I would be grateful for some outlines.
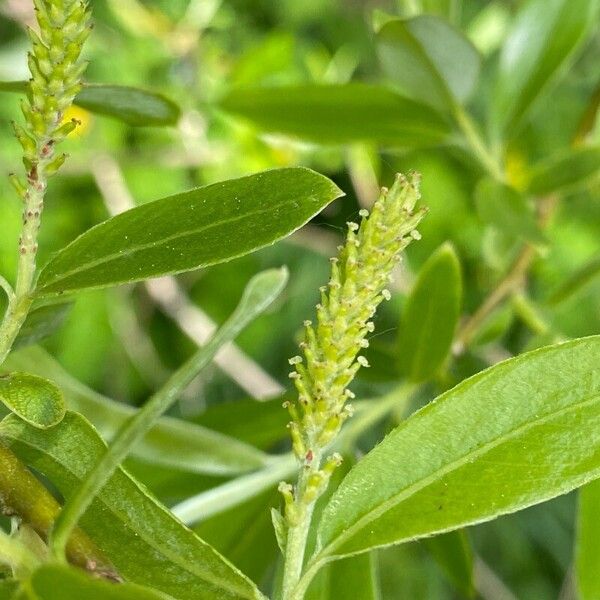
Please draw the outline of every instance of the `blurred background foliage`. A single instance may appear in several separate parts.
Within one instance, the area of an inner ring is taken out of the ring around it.
[[[421,228],[423,239],[412,246],[395,283],[393,299],[380,312],[369,358],[372,368],[362,371],[355,388],[360,398],[379,396],[399,380],[398,353],[412,350],[397,346],[404,300],[425,260],[442,244],[450,240],[459,258],[463,282],[462,315],[472,315],[511,267],[526,241],[534,251],[525,287],[515,288],[488,316],[464,351],[460,347],[422,392],[423,402],[464,378],[501,359],[553,341],[600,332],[600,179],[597,168],[573,187],[542,195],[553,211],[543,232],[537,226],[530,197],[510,203],[516,212],[490,209],[483,196],[481,167],[460,149],[384,143],[347,139],[341,145],[268,131],[263,118],[243,119],[223,109],[221,100],[243,94],[243,89],[360,82],[396,84],[378,60],[374,30],[393,16],[440,15],[465,33],[482,56],[480,82],[467,107],[492,137],[487,111],[494,99],[499,50],[522,3],[517,0],[276,0],[92,0],[96,28],[88,46],[89,82],[131,85],[162,92],[182,107],[178,125],[166,128],[134,127],[75,108],[72,113],[83,124],[66,144],[71,157],[50,187],[40,246],[41,261],[89,227],[132,202],[143,203],[185,189],[273,167],[305,164],[331,177],[347,194],[300,232],[276,246],[238,260],[181,277],[175,301],[202,311],[192,326],[206,333],[206,317],[220,323],[232,310],[249,276],[258,270],[287,263],[292,278],[282,300],[238,339],[238,347],[266,379],[267,392],[289,387],[287,357],[294,355],[301,322],[310,316],[347,221],[376,198],[378,184],[389,184],[396,171],[418,170],[423,176],[422,193],[430,212]],[[94,389],[125,404],[140,405],[163,379],[192,352],[195,344],[181,327],[187,314],[165,305],[152,287],[141,285],[79,295],[64,323],[44,344],[70,374]],[[468,531],[475,553],[475,585],[481,598],[571,599],[575,499],[573,494]],[[538,163],[579,147],[600,145],[598,124],[600,37],[595,19],[593,29],[553,86],[540,97],[504,149],[507,183],[518,192],[526,191]],[[206,370],[177,406],[177,414],[272,450],[284,447],[286,415],[278,401],[257,404],[242,384],[252,375],[234,362],[234,378],[216,365]],[[265,506],[279,501],[275,493],[268,493],[197,526],[198,531],[250,576],[264,583],[271,577],[277,548]],[[382,598],[460,598],[465,590],[456,581],[456,565],[447,568],[423,542],[377,553]],[[0,80],[26,79],[27,40],[22,27],[33,19],[29,0],[0,1]],[[129,466],[168,505],[212,486],[219,481],[131,461]],[[20,209],[6,176],[0,179],[0,272],[14,277]],[[16,95],[2,93],[0,100],[0,173],[18,170],[19,147],[12,135],[10,120],[20,118]],[[364,449],[380,438],[388,423],[364,439]],[[302,86],[287,98],[294,106],[303,104]],[[369,95],[368,88],[353,93]]]

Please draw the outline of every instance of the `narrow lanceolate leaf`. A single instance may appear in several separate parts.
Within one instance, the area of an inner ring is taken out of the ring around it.
[[[96,113],[116,118],[128,124],[136,126],[156,126],[175,125],[180,118],[180,109],[175,103],[161,94],[127,86],[86,84],[76,97],[74,102],[81,107]]]
[[[564,152],[534,166],[527,190],[532,194],[543,195],[555,192],[568,190],[583,184],[590,178],[600,176],[600,147],[583,147]]]
[[[283,168],[199,188],[137,207],[110,219],[86,232],[52,258],[41,272],[37,287],[37,296],[47,296],[89,288],[109,286],[190,270],[226,261],[273,243],[297,229],[342,193],[329,179],[306,168]]]
[[[132,456],[157,466],[195,473],[215,475],[237,475],[266,466],[269,462],[269,457],[252,446],[220,432],[219,427],[212,428],[169,417],[161,417],[142,441],[133,448]],[[110,440],[135,413],[136,409],[97,393],[74,378],[50,355],[40,347],[32,346],[12,353],[0,369],[29,370],[39,376],[49,378],[56,382],[64,393],[68,409],[84,414],[100,432],[104,438]],[[277,403],[278,413],[282,413],[280,403]],[[284,422],[279,427],[285,432]],[[229,407],[229,420],[231,421],[231,407]],[[253,405],[263,406],[254,401]]]
[[[166,594],[144,587],[129,583],[115,584],[99,578],[93,578],[81,571],[68,566],[47,564],[37,569],[26,582],[17,600],[168,600],[173,598]]]
[[[520,237],[538,243],[544,243],[545,239],[537,223],[533,209],[527,202],[526,198],[514,189],[491,178],[485,178],[478,183],[475,193],[475,199],[478,213],[483,222],[493,226],[504,233],[512,237]]]
[[[347,143],[364,140],[400,147],[420,147],[440,144],[446,140],[449,134],[449,127],[443,118],[430,107],[400,95],[382,86],[353,83],[342,85],[304,85],[272,88],[262,87],[233,90],[220,104],[227,111],[245,117],[267,132],[286,134],[319,143]]]
[[[0,399],[10,410],[35,427],[45,429],[53,426],[60,422],[64,416],[66,409],[64,398],[62,393],[58,387],[50,381],[37,376],[26,373],[10,373],[0,377]]]
[[[451,244],[444,244],[429,259],[422,268],[416,283],[408,299],[402,315],[398,346],[400,365],[403,372],[413,381],[423,381],[435,375],[443,363],[449,352],[459,315],[462,295],[462,288],[460,266],[457,256]]]
[[[573,56],[584,40],[594,21],[598,5],[597,0],[529,0],[522,7],[516,19],[501,51],[493,105],[492,119],[499,133],[517,127],[540,95],[547,90],[552,81],[565,70]]]
[[[377,34],[377,43],[379,56],[386,73],[399,87],[401,91],[410,97],[430,105],[441,111],[451,111],[454,105],[464,103],[475,90],[481,65],[480,55],[470,41],[458,30],[442,19],[432,15],[423,15],[410,19],[395,19],[385,24]]]
[[[80,522],[82,527],[126,581],[153,588],[182,600],[196,600],[257,599],[263,597],[253,584],[214,550],[178,521],[127,473],[119,469],[95,499]],[[13,416],[7,417],[0,425],[0,439],[12,449],[22,461],[49,478],[64,497],[69,498],[86,474],[97,462],[107,448],[91,425],[80,415],[69,412],[58,426],[45,431],[35,429]]]
[[[473,597],[474,593],[473,568],[473,553],[471,544],[464,530],[450,532],[425,539],[424,544],[454,587],[465,597]]]
[[[549,499],[589,482],[600,475],[600,378],[597,373],[600,356],[600,335],[540,349],[501,363],[464,381],[407,419],[357,464],[337,489],[323,514],[318,529],[319,547],[310,564],[318,565],[329,558],[363,552],[372,548],[400,543],[491,519]]]
[[[92,112],[112,117],[134,126],[156,126],[175,125],[180,117],[180,109],[173,101],[158,93],[127,86],[95,84],[85,84],[74,100],[75,104]],[[15,81],[11,82],[0,82],[0,91],[25,93],[27,82],[23,81]]]
[[[600,480],[596,480],[581,488],[579,495],[579,505],[577,523],[577,537],[575,553],[576,557],[576,582],[580,600],[595,600],[600,597],[600,548],[600,520],[598,516],[600,508]]]

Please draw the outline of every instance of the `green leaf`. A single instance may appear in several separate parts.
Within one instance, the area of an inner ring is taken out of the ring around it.
[[[574,149],[556,155],[534,166],[532,172],[528,187],[529,193],[537,195],[544,195],[559,191],[564,191],[582,184],[588,179],[600,173],[600,146]]]
[[[459,260],[452,246],[446,242],[428,260],[422,268],[403,310],[398,345],[401,371],[414,381],[423,381],[435,375],[444,362],[450,350],[459,315],[462,295],[462,286]]]
[[[60,389],[50,381],[37,376],[26,373],[10,373],[0,377],[0,399],[10,410],[35,427],[43,429],[53,427],[63,419],[66,409],[64,398]]]
[[[155,465],[194,473],[224,475],[236,475],[268,465],[269,457],[250,445],[206,427],[170,417],[161,417],[148,434],[132,451],[132,455],[144,461]],[[65,395],[68,409],[79,412],[89,419],[105,438],[110,440],[135,413],[136,409],[97,393],[75,379],[52,357],[42,348],[33,346],[12,353],[0,369],[27,369],[42,377],[50,378],[58,384]],[[284,412],[278,403],[279,412]]]
[[[195,189],[134,208],[93,227],[54,256],[41,272],[37,286],[37,296],[47,296],[89,288],[105,287],[199,268],[236,258],[277,241],[300,227],[342,193],[330,180],[306,168],[286,168],[272,170]]]
[[[76,97],[74,102],[81,107],[92,112],[116,118],[130,125],[137,126],[156,126],[175,125],[180,118],[180,109],[174,102],[162,95],[157,93],[126,86],[86,84]]]
[[[377,558],[374,552],[357,556],[343,559],[330,564],[321,571],[306,595],[306,600],[349,600],[354,599],[359,600],[379,600],[381,596],[379,585],[377,569]]]
[[[95,84],[84,84],[83,88],[75,98],[74,103],[92,112],[116,118],[130,125],[137,126],[156,126],[175,125],[180,118],[180,109],[173,101],[160,94],[132,87],[126,86]],[[25,93],[27,82],[23,81],[15,81],[11,82],[0,82],[0,91]]]
[[[492,519],[563,494],[600,476],[600,380],[597,369],[600,358],[600,335],[543,348],[503,362],[462,382],[407,419],[358,463],[335,492],[318,526],[319,549],[310,562],[316,568],[328,559],[362,552],[377,547],[405,542]]]
[[[512,237],[517,236],[533,242],[543,244],[546,240],[538,226],[534,212],[524,196],[512,188],[491,178],[484,178],[479,183],[475,191],[475,199],[478,213],[483,222],[493,226],[503,233]]]
[[[341,85],[302,85],[282,87],[261,87],[233,90],[220,104],[225,110],[249,119],[267,132],[281,133],[323,144],[332,143],[347,143],[364,140],[369,140],[399,147],[422,147],[440,144],[448,138],[449,127],[443,118],[429,107],[402,96],[384,87],[357,83]]]
[[[597,0],[530,0],[522,6],[508,35],[501,52],[493,102],[492,120],[498,133],[514,129],[519,125],[540,95],[548,90],[553,80],[563,72],[584,40],[594,21],[598,4]]]
[[[38,600],[168,600],[171,596],[137,585],[129,583],[115,584],[99,578],[93,578],[83,572],[70,567],[59,565],[44,565],[35,571],[23,587],[24,591],[18,596],[19,599]]]
[[[600,546],[600,521],[598,517],[600,506],[600,480],[596,480],[581,488],[579,492],[579,506],[577,520],[576,560],[575,567],[577,586],[580,600],[597,600],[600,596]]]
[[[591,259],[578,269],[558,286],[549,297],[549,303],[553,305],[561,302],[569,298],[589,283],[600,274],[600,254]]]
[[[481,66],[481,62],[478,52],[467,38],[443,19],[430,15],[422,15],[409,19],[396,19],[385,24],[377,34],[378,53],[384,69],[387,74],[407,96],[430,105],[441,111],[451,111],[454,105],[466,102],[473,93],[476,87]]]
[[[72,302],[58,302],[35,307],[28,315],[13,345],[13,349],[31,345],[40,341],[53,334],[64,322],[72,306]]]
[[[427,549],[444,572],[450,581],[461,594],[470,598],[474,596],[473,565],[473,553],[470,542],[464,530],[459,530],[424,539],[424,543]]]
[[[119,469],[94,500],[81,521],[81,526],[126,581],[154,588],[181,600],[194,599],[257,599],[263,597],[253,584],[209,546],[177,520],[125,471]],[[67,500],[105,452],[106,446],[91,425],[79,414],[68,412],[63,421],[55,427],[44,431],[32,428],[14,416],[7,417],[0,425],[0,437],[22,461],[47,477]]]

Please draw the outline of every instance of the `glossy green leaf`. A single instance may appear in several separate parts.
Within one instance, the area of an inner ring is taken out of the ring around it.
[[[435,375],[444,362],[450,350],[459,315],[462,295],[462,288],[460,266],[457,256],[451,244],[443,244],[428,260],[423,267],[403,310],[398,344],[400,365],[403,372],[413,381],[423,381]]]
[[[419,147],[437,145],[445,141],[449,133],[449,127],[441,116],[429,107],[402,96],[384,87],[359,83],[352,83],[344,85],[305,85],[271,88],[250,88],[233,90],[220,104],[225,110],[249,119],[267,132],[282,133],[320,143],[347,143],[364,140],[369,140],[399,147]]]
[[[569,298],[575,294],[589,283],[595,278],[600,275],[600,254],[587,261],[583,266],[576,270],[557,287],[550,296],[549,301],[550,304],[557,304]]]
[[[581,488],[579,492],[579,504],[577,520],[577,534],[575,554],[576,558],[575,566],[576,582],[580,600],[597,600],[600,596],[600,521],[598,517],[600,509],[600,480],[596,480]]]
[[[21,328],[13,346],[14,349],[34,344],[53,334],[64,322],[72,306],[71,302],[59,302],[35,307],[28,315],[25,322]]]
[[[169,600],[171,596],[137,585],[129,583],[115,584],[99,578],[93,578],[83,572],[70,567],[58,565],[44,565],[35,571],[23,587],[23,591],[19,594],[18,599],[27,600]]]
[[[329,558],[363,552],[372,548],[400,543],[492,519],[563,494],[600,476],[600,380],[597,369],[600,358],[600,335],[543,348],[500,363],[462,382],[407,419],[358,463],[335,492],[318,526],[319,548],[310,564],[318,565]]]
[[[534,166],[532,172],[528,187],[529,193],[537,195],[544,195],[559,191],[564,191],[582,184],[589,178],[600,175],[600,147],[589,147],[570,150],[559,154]]]
[[[212,548],[178,521],[126,472],[119,468],[95,499],[81,521],[81,526],[127,581],[154,588],[182,600],[201,599],[214,600],[263,598],[255,586]],[[60,491],[64,497],[69,498],[89,470],[94,466],[105,451],[106,446],[91,425],[80,415],[69,412],[58,426],[44,431],[32,428],[15,416],[9,416],[0,425],[0,438],[27,464],[46,476]]]
[[[281,239],[300,227],[342,193],[330,180],[306,168],[285,168],[272,170],[195,189],[137,207],[110,219],[90,229],[54,256],[41,272],[37,286],[38,296],[54,295],[86,288],[110,286],[199,268],[236,258]]]
[[[85,84],[83,88],[75,98],[74,103],[92,112],[116,118],[130,125],[137,126],[156,126],[175,125],[180,118],[180,109],[175,103],[161,94],[128,86],[93,84]],[[0,91],[25,93],[27,83],[23,81],[15,81],[11,82],[0,82]]]
[[[464,103],[473,93],[476,87],[481,65],[479,54],[470,41],[460,32],[443,19],[432,15],[423,15],[404,20],[398,19],[386,23],[377,34],[377,43],[379,56],[386,73],[399,87],[401,91],[410,97],[430,105],[441,111],[451,111],[454,105]]]
[[[222,475],[235,475],[266,466],[269,460],[267,456],[250,445],[206,427],[170,417],[161,417],[144,440],[133,448],[132,455],[154,465],[196,473]],[[57,383],[65,395],[68,409],[81,413],[90,420],[105,438],[110,440],[124,424],[137,411],[132,407],[112,400],[92,390],[74,378],[42,348],[34,346],[12,353],[0,369],[27,369],[42,377],[48,377]]]
[[[485,178],[478,183],[475,193],[475,199],[478,213],[483,222],[493,226],[505,234],[520,237],[538,243],[544,243],[545,239],[537,223],[533,209],[528,203],[525,197],[509,186],[502,184],[491,178]]]
[[[553,80],[564,70],[577,50],[581,45],[594,20],[598,4],[597,0],[528,0],[521,8],[509,33],[501,52],[493,103],[492,119],[499,133],[505,130],[511,130],[518,126],[539,96],[548,89]]]
[[[424,544],[455,588],[463,595],[470,598],[474,596],[473,563],[473,551],[469,540],[464,530],[459,530],[424,539]]]
[[[373,553],[367,553],[362,555],[346,558],[332,563],[322,570],[311,586],[306,596],[306,600],[379,600],[381,596],[379,585],[377,569],[377,556]]]
[[[60,389],[53,383],[46,379],[26,373],[8,373],[0,377],[0,401],[6,405],[10,410],[35,427],[45,429],[54,426],[61,421],[65,414],[66,409],[64,397]]]

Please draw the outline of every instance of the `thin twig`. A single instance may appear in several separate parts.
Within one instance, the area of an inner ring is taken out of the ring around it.
[[[499,282],[473,315],[465,321],[456,336],[453,350],[456,355],[461,354],[471,342],[481,326],[492,312],[509,296],[523,287],[526,281],[528,272],[537,255],[536,247],[527,241],[507,273]],[[554,194],[540,199],[538,204],[539,220],[540,227],[546,227],[555,209],[558,199]]]

